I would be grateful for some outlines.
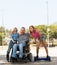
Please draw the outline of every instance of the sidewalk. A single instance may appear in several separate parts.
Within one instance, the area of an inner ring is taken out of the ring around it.
[[[50,47],[48,48],[49,54],[49,56],[53,57],[57,57],[57,47]],[[0,45],[0,55],[6,55],[7,49],[9,47],[5,46],[1,47]],[[44,48],[42,46],[39,51],[39,56],[46,56],[46,53]],[[35,52],[36,48],[37,47],[31,47],[31,52],[33,55],[34,57],[36,54],[36,50]]]
[[[49,62],[44,61],[34,62],[23,63],[19,64],[21,63],[9,63],[6,61],[6,57],[5,57],[7,49],[7,46],[1,47],[0,45],[0,65],[57,65],[57,47],[48,48],[49,52],[50,57],[51,55],[51,60],[53,61]],[[45,50],[42,46],[39,53],[40,58],[41,56],[45,56],[46,55]],[[36,52],[35,50],[37,49],[35,47],[31,47],[31,51],[34,57],[36,55],[35,51]],[[2,51],[2,49],[3,49],[3,50]]]

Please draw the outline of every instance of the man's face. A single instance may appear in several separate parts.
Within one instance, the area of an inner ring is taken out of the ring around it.
[[[20,34],[24,34],[25,33],[25,29],[23,28],[20,29]]]

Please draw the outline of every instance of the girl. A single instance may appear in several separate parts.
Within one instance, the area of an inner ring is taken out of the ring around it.
[[[31,26],[29,27],[30,35],[32,38],[30,42],[31,43],[36,43],[36,55],[38,58],[39,48],[41,44],[42,43],[46,51],[47,56],[48,58],[48,50],[46,44],[45,38],[44,37],[38,30],[33,27],[35,26]]]
[[[15,27],[12,32],[11,36],[11,40],[9,44],[6,56],[7,61],[9,62],[9,54],[11,49],[16,42],[17,44],[17,41],[19,37],[18,31],[16,27]]]

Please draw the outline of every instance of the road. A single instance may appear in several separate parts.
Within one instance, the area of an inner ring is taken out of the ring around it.
[[[13,63],[15,64],[7,62],[5,56],[7,47],[4,48],[3,46],[3,52],[0,48],[0,53],[1,51],[0,56],[0,65],[57,65],[57,54],[56,50],[57,52],[57,47],[49,48],[48,47],[49,52],[49,56],[51,56],[51,60],[53,60],[51,62],[41,61],[34,62],[22,63]],[[47,55],[46,54],[44,48],[41,48],[39,53],[39,57]],[[31,51],[34,57],[36,55],[35,50],[37,48],[33,47],[32,46]]]

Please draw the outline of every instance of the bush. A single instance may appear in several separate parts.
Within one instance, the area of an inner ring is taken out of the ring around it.
[[[2,33],[0,31],[0,45],[2,45]]]

